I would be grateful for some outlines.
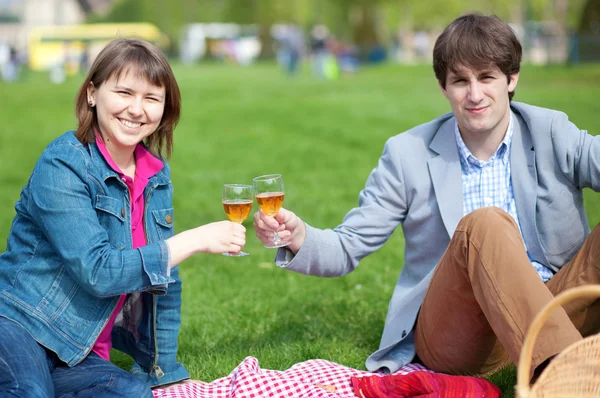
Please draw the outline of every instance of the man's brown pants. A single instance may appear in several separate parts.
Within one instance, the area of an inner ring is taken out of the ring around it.
[[[536,315],[556,294],[576,286],[600,283],[600,224],[594,228],[579,251],[552,279],[544,283],[528,259],[518,227],[510,215],[498,208],[489,207],[475,210],[461,220],[446,251],[435,270],[418,317],[415,332],[416,352],[420,361],[431,370],[445,373],[481,375],[490,373],[510,362],[517,363],[527,330]],[[533,353],[532,370],[544,361],[585,336],[598,332],[600,328],[600,300],[591,298],[575,300],[556,310],[547,320],[538,337]]]

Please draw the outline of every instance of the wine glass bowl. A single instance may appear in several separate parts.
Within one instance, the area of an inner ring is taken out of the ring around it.
[[[281,174],[269,174],[253,178],[253,184],[255,193],[255,197],[262,211],[269,216],[274,217],[280,209],[283,203],[284,197],[284,186]],[[286,246],[290,243],[288,242],[283,242],[278,235],[277,232],[274,232],[273,241],[270,245],[265,244],[265,248],[274,248]]]
[[[261,193],[256,195],[256,199],[261,209],[269,216],[274,217],[277,213],[281,207],[284,199],[284,192],[267,192],[265,193]]]
[[[225,213],[230,221],[240,224],[247,218],[252,208],[254,191],[253,190],[253,186],[241,184],[224,184],[222,192],[222,202]],[[241,251],[237,253],[223,253],[224,255],[231,256],[246,256],[250,254],[248,253]]]

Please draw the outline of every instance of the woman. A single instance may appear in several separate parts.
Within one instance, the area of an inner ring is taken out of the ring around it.
[[[106,46],[95,60],[76,97],[77,131],[67,132],[49,145],[39,159],[17,204],[6,252],[0,255],[0,336],[0,397],[9,394],[28,397],[71,396],[152,397],[150,388],[189,379],[188,371],[176,360],[178,332],[180,324],[181,286],[176,265],[195,253],[239,252],[245,243],[245,227],[228,221],[212,223],[174,235],[172,193],[169,167],[162,157],[171,153],[173,131],[180,116],[180,92],[171,68],[162,53],[152,45],[138,39],[117,39]],[[130,374],[108,362],[112,346],[132,356],[135,362]]]

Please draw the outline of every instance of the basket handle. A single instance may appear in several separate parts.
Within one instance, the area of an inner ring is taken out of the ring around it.
[[[553,310],[566,303],[578,298],[592,296],[600,297],[600,285],[597,284],[593,285],[585,285],[569,289],[560,293],[549,302],[535,317],[526,335],[521,352],[518,365],[517,381],[516,392],[518,397],[527,397],[530,390],[530,370],[533,348],[538,335],[544,323]]]

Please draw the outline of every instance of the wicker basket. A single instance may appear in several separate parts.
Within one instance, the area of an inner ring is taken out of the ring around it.
[[[552,360],[534,384],[530,387],[530,371],[533,348],[538,334],[547,318],[554,309],[568,302],[578,298],[591,296],[600,297],[600,285],[585,285],[562,292],[543,308],[533,321],[525,339],[519,361],[518,367],[516,391],[517,398],[562,397],[600,397],[600,333],[590,336],[567,347]]]

